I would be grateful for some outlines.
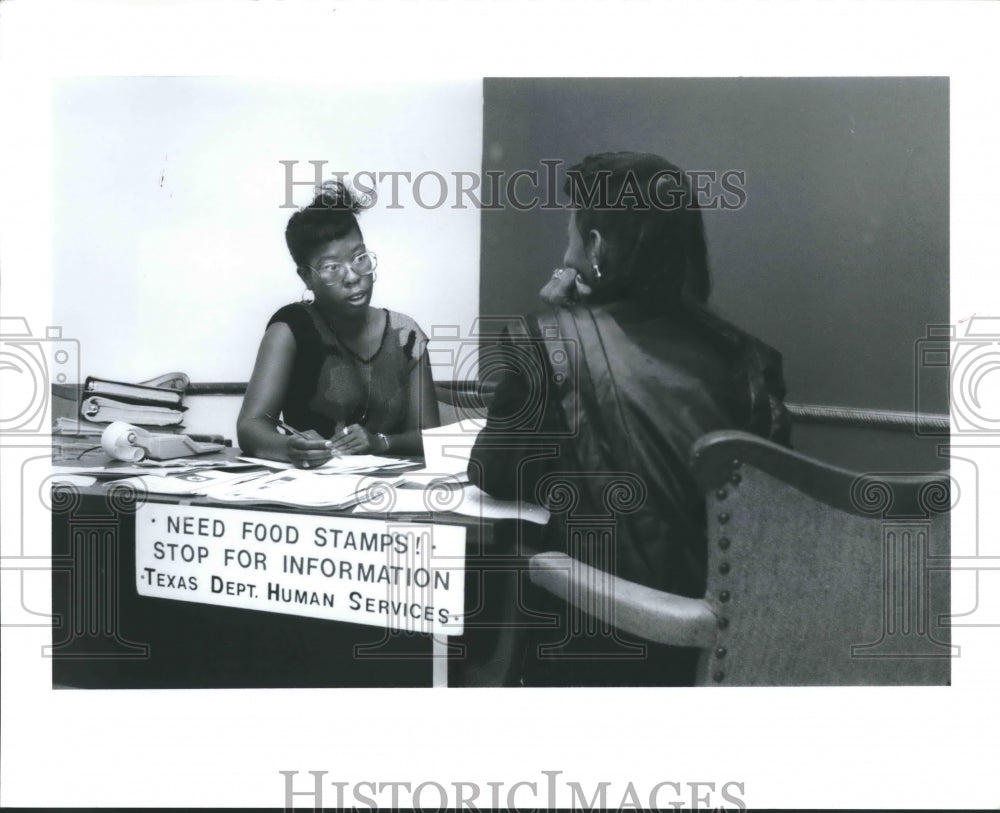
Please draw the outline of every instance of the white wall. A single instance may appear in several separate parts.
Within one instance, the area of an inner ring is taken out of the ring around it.
[[[325,160],[327,173],[369,171],[449,172],[481,170],[482,92],[480,80],[417,85],[280,83],[249,80],[151,77],[78,79],[59,84],[53,101],[54,165],[53,318],[66,337],[80,340],[80,374],[135,381],[176,369],[188,373],[193,381],[246,381],[266,322],[275,309],[300,297],[302,288],[284,244],[284,227],[293,209],[285,208],[285,160],[297,160],[295,180],[311,180],[310,160]],[[465,333],[478,313],[480,229],[478,208],[453,209],[454,193],[442,208],[421,209],[404,179],[399,200],[404,208],[390,209],[388,181],[379,186],[380,200],[359,219],[368,245],[379,254],[380,265],[373,303],[411,314],[430,335],[438,325],[459,325]],[[296,186],[293,201],[302,206],[313,197],[309,186]],[[422,189],[424,202],[434,203],[439,186],[431,178]],[[437,368],[437,379],[456,377],[451,370]]]

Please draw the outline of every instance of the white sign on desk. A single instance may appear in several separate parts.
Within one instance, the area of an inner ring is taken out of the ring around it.
[[[406,631],[455,635],[463,633],[465,530],[462,526],[166,504],[143,504],[136,509],[136,584],[139,595],[350,622]]]

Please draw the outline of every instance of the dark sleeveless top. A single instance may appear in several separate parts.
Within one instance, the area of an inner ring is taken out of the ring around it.
[[[325,437],[332,435],[337,424],[359,423],[371,432],[396,433],[412,428],[405,425],[410,395],[411,373],[426,352],[427,338],[415,321],[403,314],[386,310],[376,311],[387,316],[386,325],[378,350],[368,359],[362,358],[341,343],[315,307],[296,302],[281,308],[269,319],[268,326],[279,322],[288,325],[296,341],[296,355],[282,410],[284,420],[298,430],[314,429]]]

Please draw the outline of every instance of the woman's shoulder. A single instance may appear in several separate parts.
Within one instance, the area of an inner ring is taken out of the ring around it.
[[[297,302],[284,306],[274,313],[268,323],[267,327],[278,323],[282,323],[288,326],[298,342],[309,344],[319,343],[331,345],[332,339],[323,331],[328,331],[328,328],[323,328],[319,317],[308,304]]]
[[[428,340],[427,336],[416,321],[409,315],[387,309],[388,321],[388,328],[395,338],[395,342],[408,360],[417,359],[424,353]]]
[[[276,323],[284,323],[289,325],[294,331],[301,326],[312,323],[306,306],[302,303],[290,303],[278,309],[270,318],[267,324],[268,327]]]
[[[733,353],[743,358],[750,356],[762,359],[769,364],[781,364],[782,357],[778,350],[755,335],[729,321],[713,311],[705,309],[692,312],[689,323],[692,329],[698,331],[726,347]]]
[[[406,314],[392,310],[386,309],[390,322],[392,328],[398,330],[415,330],[423,332],[416,320]]]

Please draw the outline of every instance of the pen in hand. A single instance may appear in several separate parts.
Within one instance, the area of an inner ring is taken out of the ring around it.
[[[276,425],[287,433],[299,437],[306,437],[306,434],[292,427],[286,423],[268,413],[264,413],[264,417],[274,422]]]
[[[314,438],[282,421],[269,413],[264,413],[264,417],[274,422],[277,426],[287,433],[293,436],[309,440],[324,440],[320,435]],[[343,454],[331,448],[327,450],[332,457],[341,458]],[[328,447],[332,444],[327,439],[325,442]]]

